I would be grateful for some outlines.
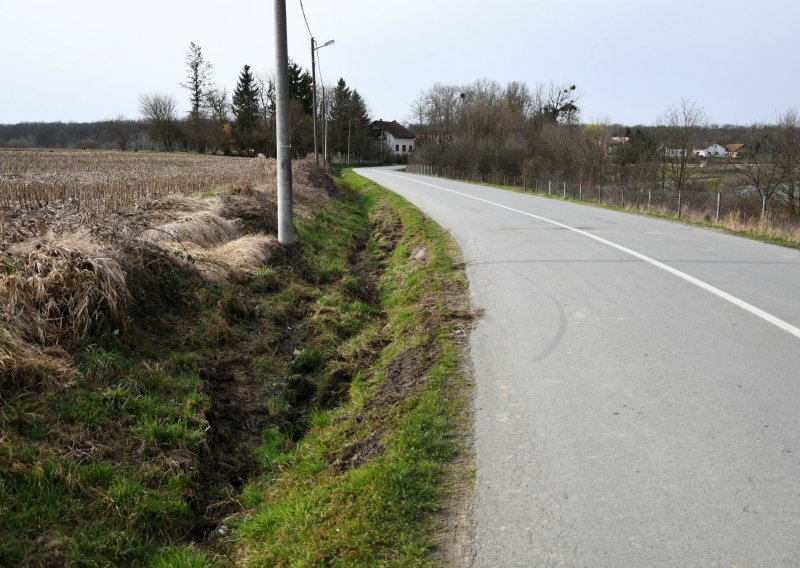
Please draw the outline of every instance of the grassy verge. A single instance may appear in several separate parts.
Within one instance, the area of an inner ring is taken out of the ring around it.
[[[457,348],[452,336],[463,326],[465,280],[453,270],[456,248],[438,227],[406,202],[347,170],[341,179],[343,185],[358,193],[375,228],[368,253],[378,259],[387,248],[387,233],[397,239],[377,284],[386,320],[379,332],[385,344],[376,362],[359,370],[349,388],[346,403],[334,411],[314,414],[312,428],[299,444],[286,451],[281,432],[269,432],[259,452],[271,468],[246,488],[243,498],[247,512],[235,523],[233,544],[239,561],[247,565],[291,566],[408,566],[427,565],[435,531],[431,514],[442,506],[446,467],[464,448],[458,434],[467,425],[470,395],[466,382],[459,373]]]
[[[341,179],[344,196],[321,205],[314,216],[297,224],[300,244],[242,282],[214,284],[154,257],[147,265],[164,267],[155,279],[131,283],[138,308],[129,331],[112,330],[69,348],[79,367],[67,380],[0,392],[0,565],[136,565],[143,566],[308,565],[425,565],[435,541],[433,513],[443,506],[445,481],[466,479],[467,473],[447,474],[448,464],[465,451],[456,433],[466,429],[469,395],[457,365],[457,345],[468,315],[464,276],[453,269],[457,251],[441,230],[404,201],[347,171]]]

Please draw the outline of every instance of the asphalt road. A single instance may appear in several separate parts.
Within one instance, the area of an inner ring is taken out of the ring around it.
[[[474,307],[486,310],[470,339],[477,388],[476,403],[477,502],[475,506],[478,567],[552,566],[587,567],[757,567],[800,566],[800,252],[675,223],[434,178],[373,168],[357,171],[405,197],[453,234],[463,252]]]

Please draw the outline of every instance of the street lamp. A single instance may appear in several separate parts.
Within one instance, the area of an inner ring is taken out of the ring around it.
[[[316,45],[315,38],[311,37],[312,76],[313,90],[312,95],[313,113],[314,149],[315,164],[318,164],[317,139],[317,129],[316,120],[317,116],[316,93],[316,77],[315,52],[322,48],[333,44],[336,40],[330,40],[319,46]]]

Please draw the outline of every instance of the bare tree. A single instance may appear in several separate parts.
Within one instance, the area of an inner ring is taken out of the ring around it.
[[[128,120],[121,114],[114,119],[110,121],[108,127],[115,144],[120,151],[125,151],[127,148],[130,136],[130,125]]]
[[[778,151],[778,157],[784,177],[786,206],[790,213],[800,215],[800,117],[796,109],[791,109],[782,115],[778,121],[777,139]]]
[[[149,128],[151,139],[163,150],[171,150],[176,142],[177,132],[177,103],[172,95],[157,93],[141,94],[138,99],[140,111]]]
[[[264,73],[256,73],[255,77],[259,92],[259,113],[263,122],[268,126],[275,113],[275,82],[274,73]]]
[[[421,91],[410,106],[410,121],[411,123],[417,131],[422,131],[426,125],[426,92]]]
[[[533,105],[533,98],[529,88],[526,84],[516,81],[511,81],[505,87],[502,98],[505,102],[514,112],[523,117],[529,117],[532,111]]]
[[[689,181],[696,173],[697,169],[691,166],[694,143],[700,129],[707,127],[708,121],[704,110],[688,99],[683,99],[677,107],[671,107],[664,112],[657,123],[661,128],[664,137],[663,142],[662,179],[669,181],[671,185],[678,193],[678,214],[681,214],[682,193],[686,188]]]
[[[581,168],[580,178],[600,184],[606,182],[607,174],[606,152],[608,147],[609,129],[607,124],[603,122],[585,125],[581,132],[581,136],[578,140],[579,161]]]
[[[206,90],[204,101],[204,107],[209,119],[208,137],[212,152],[216,154],[220,150],[227,155],[231,152],[232,140],[230,136],[230,128],[226,128],[230,123],[231,118],[230,111],[230,104],[228,92],[225,88],[212,87]]]
[[[761,199],[761,213],[762,219],[766,215],[769,201],[779,192],[786,178],[783,166],[780,160],[780,150],[776,134],[768,131],[750,145],[750,157],[741,169],[742,175],[741,186],[744,191],[756,191]]]
[[[566,125],[576,125],[579,119],[578,95],[576,85],[568,85],[551,83],[547,84],[538,83],[532,98],[532,109],[538,124],[556,123]]]
[[[426,123],[430,128],[441,149],[445,150],[453,142],[455,135],[455,130],[458,119],[459,104],[461,100],[462,89],[454,85],[444,85],[437,83],[426,95],[424,103],[424,110]]]

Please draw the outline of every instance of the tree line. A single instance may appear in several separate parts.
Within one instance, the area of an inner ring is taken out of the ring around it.
[[[194,151],[246,155],[262,154],[276,156],[275,109],[275,76],[255,73],[249,65],[244,64],[232,93],[212,82],[213,69],[199,46],[192,42],[186,54],[186,77],[181,84],[189,93],[190,110],[184,120],[178,120],[176,100],[172,95],[157,93],[142,94],[139,98],[140,112],[153,140],[160,149],[170,150],[181,144]],[[346,153],[349,139],[351,152],[358,155],[365,155],[371,150],[370,121],[366,103],[357,90],[349,88],[342,77],[336,85],[321,88],[323,95],[316,97],[318,124],[318,149],[323,148],[325,117],[327,122],[329,153]],[[289,61],[288,76],[291,115],[292,149],[296,158],[314,152],[313,112],[315,101],[312,75],[294,62]]]
[[[88,149],[104,149],[153,150],[155,146],[150,139],[147,125],[138,120],[130,120],[120,116],[113,119],[94,122],[27,122],[15,124],[0,124],[0,148],[65,148]]]
[[[412,128],[418,137],[414,162],[487,175],[521,176],[531,180],[559,180],[592,185],[623,184],[637,188],[654,187],[682,191],[702,188],[704,158],[697,156],[693,150],[705,142],[744,144],[744,156],[735,166],[737,174],[728,183],[741,192],[756,192],[762,199],[762,214],[770,201],[776,197],[795,215],[800,215],[800,127],[797,111],[787,111],[774,124],[749,126],[711,125],[703,109],[688,99],[665,110],[654,125],[629,127],[602,122],[586,123],[581,121],[578,89],[571,84],[539,83],[534,87],[515,81],[502,85],[496,81],[481,79],[466,85],[435,85],[418,96],[411,106]]]
[[[131,120],[121,115],[113,119],[89,123],[24,123],[0,126],[0,147],[29,147],[137,150],[174,150],[246,155],[263,154],[272,157],[276,156],[275,125],[275,82],[273,74],[256,74],[248,64],[243,66],[232,91],[215,83],[213,66],[206,58],[200,46],[191,41],[185,56],[185,78],[178,84],[188,92],[189,112],[180,117],[176,97],[167,93],[144,93],[138,96],[140,119]],[[351,155],[355,160],[373,160],[379,151],[369,128],[371,122],[367,104],[359,92],[340,78],[335,85],[317,86],[318,148],[322,152],[325,136],[325,121],[327,117],[327,147],[329,155]],[[292,148],[295,158],[313,153],[314,132],[313,127],[314,91],[311,73],[291,60],[288,68],[291,116]]]

